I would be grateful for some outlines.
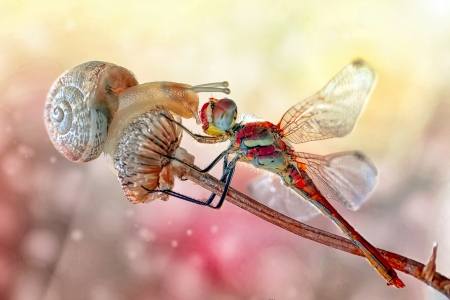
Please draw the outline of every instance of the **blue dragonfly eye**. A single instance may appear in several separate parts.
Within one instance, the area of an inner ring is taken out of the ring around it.
[[[233,100],[226,98],[220,100],[215,103],[212,112],[212,116],[213,122],[216,127],[221,130],[228,130],[236,119],[237,113],[237,108],[236,104]]]

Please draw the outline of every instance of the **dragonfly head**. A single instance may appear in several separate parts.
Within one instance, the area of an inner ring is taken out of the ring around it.
[[[204,132],[209,135],[216,136],[220,136],[233,125],[236,119],[237,115],[237,108],[236,104],[233,100],[226,98],[218,100],[214,98],[210,98],[210,101],[204,104],[200,112],[200,118],[203,125],[202,126]]]

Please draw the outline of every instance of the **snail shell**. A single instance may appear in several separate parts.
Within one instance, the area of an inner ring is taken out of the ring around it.
[[[48,133],[56,149],[64,156],[70,160],[78,162],[85,162],[96,158],[101,154],[107,135],[107,128],[109,123],[119,107],[119,99],[117,92],[139,84],[132,73],[124,68],[109,63],[94,61],[85,63],[67,71],[59,77],[53,85],[46,99],[44,118]]]

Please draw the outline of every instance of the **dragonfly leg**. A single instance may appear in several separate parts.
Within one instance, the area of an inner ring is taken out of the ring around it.
[[[148,192],[151,193],[163,193],[192,203],[204,206],[208,206],[214,208],[207,203],[203,201],[184,195],[168,189],[166,190],[150,190],[144,187],[144,186],[140,186]]]
[[[233,177],[235,169],[236,162],[238,161],[239,157],[240,156],[236,156],[229,164],[225,164],[227,161],[227,156],[225,156],[224,161],[224,171],[220,181],[225,183],[224,189],[221,197],[219,201],[215,207],[211,206],[212,207],[216,209],[220,209],[224,201],[230,185],[232,177]],[[214,199],[216,197],[216,193],[212,193],[206,202],[207,203],[211,203]]]
[[[221,136],[217,137],[200,135],[199,134],[195,134],[183,125],[167,116],[163,114],[160,115],[164,117],[171,122],[180,127],[193,138],[198,142],[201,143],[205,143],[209,144],[218,143],[226,141],[229,137],[226,135]]]
[[[224,155],[223,160],[223,167],[222,171],[224,174],[228,166],[228,154],[229,154],[227,150],[227,153]]]
[[[160,154],[160,155],[169,159],[174,160],[184,165],[189,168],[199,172],[202,173],[206,173],[210,171],[220,160],[223,157],[228,153],[228,149],[226,150],[225,150],[221,153],[214,159],[212,163],[209,164],[206,168],[202,169],[198,169],[198,168],[187,163],[175,157],[170,156],[162,154]]]
[[[184,195],[168,189],[162,190],[150,190],[143,186],[140,186],[145,190],[150,193],[162,193],[193,203],[204,206],[207,206],[216,209],[220,209],[223,203],[229,187],[232,178],[234,174],[235,166],[237,160],[237,156],[229,163],[231,164],[224,165],[225,170],[221,178],[221,182],[225,182],[225,185],[223,193],[219,201],[216,205],[211,205],[211,204],[217,194],[212,193],[209,198],[205,201],[203,201]],[[194,167],[186,164],[189,167],[193,168]],[[228,158],[225,158],[226,163]]]

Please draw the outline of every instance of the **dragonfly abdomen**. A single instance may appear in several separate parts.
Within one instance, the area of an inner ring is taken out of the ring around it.
[[[305,171],[302,165],[298,165],[290,164],[286,169],[282,177],[285,182],[293,188],[298,194],[318,208],[323,214],[331,219],[341,230],[345,235],[349,237],[352,241],[363,253],[373,267],[388,281],[388,285],[394,285],[398,287],[403,287],[404,285],[398,277],[392,267],[381,255],[378,250],[362,237],[337,211],[328,201],[316,187]]]

